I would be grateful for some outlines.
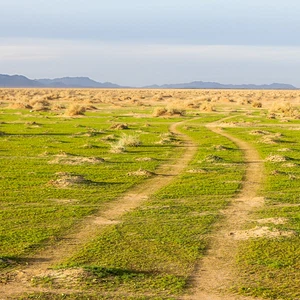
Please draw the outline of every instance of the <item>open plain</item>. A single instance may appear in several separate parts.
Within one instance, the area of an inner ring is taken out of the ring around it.
[[[0,89],[0,299],[212,299],[300,299],[300,137],[300,91],[218,90],[95,89]]]

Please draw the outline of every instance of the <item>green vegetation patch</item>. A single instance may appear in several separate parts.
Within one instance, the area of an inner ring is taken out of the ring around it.
[[[158,296],[165,297],[182,293],[187,286],[189,277],[193,271],[195,263],[204,253],[208,243],[207,234],[211,229],[212,224],[220,217],[219,213],[220,209],[224,208],[239,189],[244,172],[244,165],[242,161],[242,153],[235,144],[205,128],[202,124],[206,121],[204,117],[190,124],[181,126],[183,131],[192,137],[198,146],[197,154],[184,173],[168,186],[158,192],[141,207],[123,217],[122,223],[106,228],[101,236],[89,243],[76,254],[65,262],[60,268],[82,268],[88,272],[89,281],[85,275],[79,284],[83,288],[90,288],[97,289],[101,292],[115,290],[131,293],[154,293]],[[209,155],[219,156],[220,160],[213,162],[206,160]]]

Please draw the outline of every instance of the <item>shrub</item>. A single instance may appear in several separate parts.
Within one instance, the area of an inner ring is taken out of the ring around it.
[[[77,104],[74,104],[70,105],[67,109],[65,113],[65,115],[69,116],[84,115],[85,110],[86,111],[85,107],[81,106]]]

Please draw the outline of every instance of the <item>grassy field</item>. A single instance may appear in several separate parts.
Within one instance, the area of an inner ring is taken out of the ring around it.
[[[155,192],[136,208],[121,216],[118,222],[105,226],[97,235],[51,267],[51,273],[35,275],[21,292],[11,299],[177,299],[191,292],[191,277],[195,271],[195,266],[206,254],[216,222],[221,226],[224,211],[234,200],[243,185],[246,166],[242,149],[228,139],[210,130],[206,125],[218,121],[224,132],[247,142],[256,148],[265,164],[265,173],[259,196],[265,197],[264,207],[252,211],[243,227],[250,232],[263,227],[266,234],[238,241],[238,252],[234,263],[238,275],[233,285],[228,288],[228,293],[240,294],[269,299],[299,299],[299,251],[300,215],[299,206],[300,154],[299,133],[300,125],[298,108],[300,96],[297,91],[267,91],[103,90],[4,90],[0,92],[2,99],[0,106],[0,222],[0,281],[4,287],[14,282],[15,272],[35,263],[34,258],[46,249],[64,242],[64,237],[82,227],[83,222],[112,205],[125,193],[155,177],[158,169],[179,159],[186,150],[184,136],[191,140],[197,151],[184,170],[171,183]],[[176,123],[181,135],[173,133],[169,128]]]

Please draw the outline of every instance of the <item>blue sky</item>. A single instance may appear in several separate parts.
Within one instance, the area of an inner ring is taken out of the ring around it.
[[[300,87],[300,38],[300,0],[254,0],[250,1],[232,0],[188,0],[184,1],[158,0],[147,1],[129,0],[125,1],[117,0],[104,1],[100,0],[54,0],[50,1],[40,0],[3,0],[1,4],[0,19],[0,74],[23,74],[31,78],[73,76],[88,76],[99,81],[109,81],[125,85],[134,85],[139,86],[156,83],[174,83],[198,80],[209,81],[218,81],[224,83],[262,83],[281,82],[290,83]]]

